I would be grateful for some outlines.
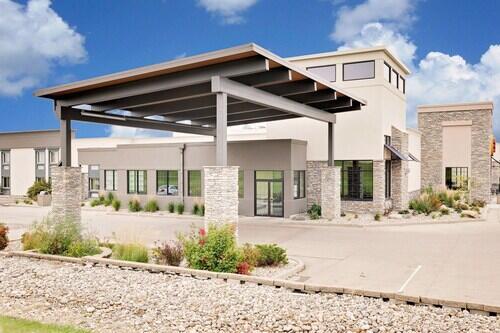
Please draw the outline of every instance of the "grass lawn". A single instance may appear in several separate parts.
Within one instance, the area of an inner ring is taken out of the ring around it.
[[[74,328],[67,326],[63,326],[43,324],[38,322],[19,319],[14,318],[10,317],[0,316],[0,333],[66,333],[91,333],[88,331]]]

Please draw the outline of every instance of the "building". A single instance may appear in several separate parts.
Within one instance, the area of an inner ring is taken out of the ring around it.
[[[492,179],[493,149],[495,141],[493,134],[493,102],[476,102],[472,103],[434,105],[418,106],[418,129],[422,133],[421,152],[422,156],[421,177],[422,186],[443,187],[454,189],[461,188],[470,190],[472,198],[489,202],[491,198],[492,185],[496,181]]]

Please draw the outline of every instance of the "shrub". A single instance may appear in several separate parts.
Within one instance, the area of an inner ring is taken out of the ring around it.
[[[321,206],[315,203],[311,206],[311,207],[307,212],[311,220],[319,219],[321,216]]]
[[[449,215],[449,209],[447,208],[442,208],[441,210],[440,208],[440,213],[443,215]]]
[[[108,206],[112,205],[113,202],[115,198],[113,193],[112,192],[108,192],[103,202],[104,206],[108,207]]]
[[[249,275],[252,268],[250,264],[246,262],[242,262],[238,264],[237,268],[237,272],[238,274]]]
[[[112,257],[119,260],[147,263],[149,261],[148,254],[148,250],[145,246],[138,244],[114,244],[112,251]]]
[[[24,204],[31,205],[33,204],[33,201],[31,199],[27,198],[23,200]]]
[[[288,259],[286,254],[286,250],[280,247],[275,244],[260,244],[255,246],[259,253],[257,262],[257,266],[276,266],[282,264],[288,264]]]
[[[377,221],[381,221],[381,214],[377,212],[374,216],[374,220]]]
[[[121,206],[121,201],[117,199],[113,199],[112,203],[111,204],[113,208],[115,211],[119,211]]]
[[[176,212],[180,215],[182,215],[184,212],[184,204],[180,203],[176,205]]]
[[[149,212],[156,212],[160,209],[159,208],[158,204],[156,200],[152,199],[153,200],[149,200],[144,207],[144,211]]]
[[[95,255],[101,253],[98,241],[94,239],[85,239],[79,240],[74,242],[70,244],[65,254],[66,256],[81,258],[79,257],[90,256]]]
[[[39,181],[35,181],[32,186],[29,187],[27,191],[27,196],[32,200],[36,200],[39,193],[43,191],[48,192],[46,193],[51,193],[52,189],[51,188],[51,184],[45,181],[45,180],[41,180]]]
[[[170,243],[164,242],[159,246],[153,249],[153,256],[158,264],[165,264],[173,266],[179,266],[182,261],[184,257],[184,252],[182,244],[179,242],[174,242]]]
[[[484,200],[480,200],[477,199],[473,200],[473,201],[471,205],[474,206],[482,208],[486,205],[486,202]]]
[[[189,267],[191,268],[221,272],[237,273],[238,269],[238,265],[243,262],[242,251],[237,248],[233,225],[227,225],[221,226],[211,225],[208,232],[201,228],[198,233],[192,233],[189,237],[179,236],[179,240],[182,242],[186,259]]]
[[[130,212],[138,212],[142,210],[139,200],[135,199],[133,199],[129,201],[128,206]]]
[[[167,208],[169,213],[174,213],[175,209],[175,204],[173,202],[169,202]]]
[[[196,203],[193,205],[192,214],[197,215],[199,215],[199,211],[200,209],[198,204]]]
[[[410,209],[414,210],[418,213],[423,213],[427,215],[434,211],[438,211],[442,204],[439,198],[439,194],[433,192],[429,193],[426,192],[419,197],[410,201],[409,205]]]
[[[402,215],[406,215],[409,214],[409,210],[405,209],[406,210],[400,210],[398,213]]]
[[[260,258],[260,251],[254,246],[248,243],[246,243],[241,247],[243,258],[243,262],[247,262],[250,266],[250,270],[257,266],[259,258]]]
[[[95,207],[103,204],[102,203],[97,197],[96,199],[94,199],[90,202],[90,206],[93,207]]]
[[[7,233],[8,235],[9,228],[5,225],[1,223],[0,224],[0,250],[2,250],[6,248],[8,244],[9,240],[8,237]]]
[[[199,214],[200,216],[204,216],[205,214],[205,205],[203,204],[200,205]]]

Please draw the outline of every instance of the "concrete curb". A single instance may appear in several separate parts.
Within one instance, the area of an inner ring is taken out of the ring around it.
[[[294,261],[297,262],[297,265],[286,271],[275,275],[273,278],[280,279],[285,279],[285,280],[294,275],[304,270],[305,269],[305,265],[301,259],[294,257],[289,257],[289,259]]]
[[[401,304],[415,305],[419,304],[440,307],[448,307],[463,310],[468,310],[476,314],[500,316],[500,305],[493,305],[481,304],[457,300],[437,299],[415,295],[369,290],[347,288],[335,286],[317,284],[313,284],[276,278],[271,278],[236,274],[232,273],[221,273],[171,266],[141,263],[110,259],[93,256],[78,258],[41,254],[34,252],[12,251],[10,252],[0,252],[0,256],[15,257],[21,257],[35,259],[55,261],[85,265],[101,265],[107,267],[112,266],[156,273],[160,272],[163,273],[207,279],[219,279],[224,281],[242,284],[247,283],[253,283],[258,285],[271,286],[289,289],[296,292],[313,293],[328,293],[343,294],[366,297],[379,298]]]

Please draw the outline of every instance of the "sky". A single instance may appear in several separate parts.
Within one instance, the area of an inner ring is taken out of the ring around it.
[[[52,110],[52,101],[34,97],[33,92],[37,89],[237,45],[254,42],[283,57],[367,46],[385,45],[411,69],[412,75],[407,79],[408,126],[416,127],[415,113],[416,106],[422,104],[493,100],[497,107],[494,123],[496,138],[500,141],[500,25],[497,18],[500,13],[500,0],[469,1],[465,0],[176,0],[53,0],[36,0],[22,1],[0,0],[0,132],[58,128],[58,122]],[[81,123],[76,123],[77,137],[124,136],[152,136],[160,133],[148,131]]]

